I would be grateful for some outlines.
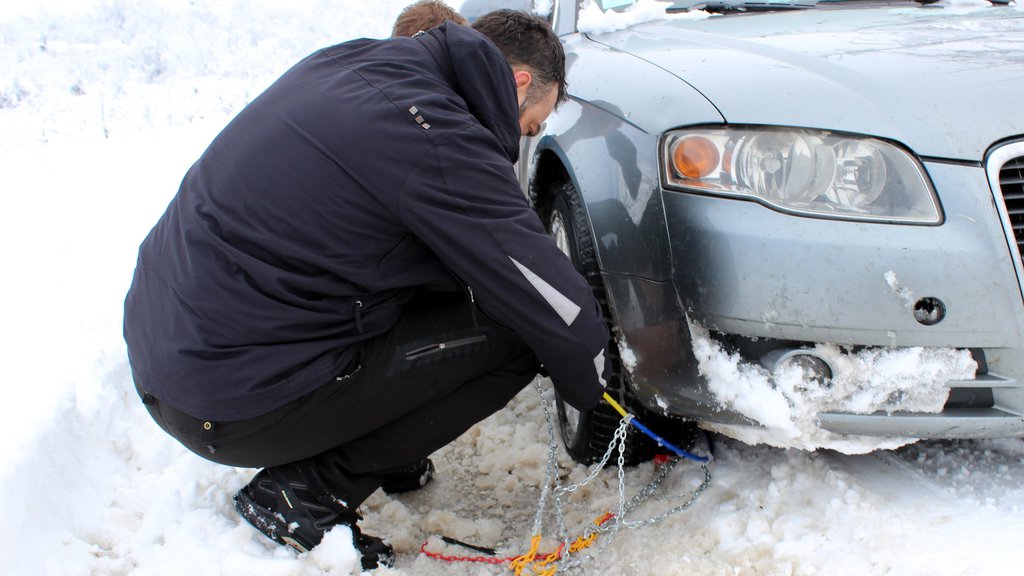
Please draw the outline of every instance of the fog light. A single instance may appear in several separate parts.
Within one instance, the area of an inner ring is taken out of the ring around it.
[[[831,380],[832,376],[832,372],[828,364],[821,358],[807,354],[796,354],[788,359],[784,365],[795,365],[801,367],[807,380],[819,385],[827,385]]]
[[[801,368],[807,382],[822,386],[829,386],[832,376],[832,369],[826,360],[809,349],[802,349],[781,348],[772,351],[764,355],[761,360],[762,365],[773,373],[791,366],[797,366]]]

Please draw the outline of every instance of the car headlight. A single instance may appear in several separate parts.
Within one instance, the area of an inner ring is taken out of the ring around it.
[[[890,143],[878,139],[804,129],[756,128],[695,128],[669,132],[663,140],[662,161],[665,188],[746,197],[783,211],[818,217],[918,224],[938,224],[943,220],[937,199],[921,164],[908,152]]]

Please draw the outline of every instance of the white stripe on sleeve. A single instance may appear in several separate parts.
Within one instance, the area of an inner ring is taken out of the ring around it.
[[[510,259],[531,284],[544,298],[566,324],[571,326],[577,317],[581,310],[579,306],[529,269],[510,256]]]
[[[602,349],[594,359],[594,363],[598,379],[603,388],[607,388],[607,383],[603,376],[605,365],[605,351]]]

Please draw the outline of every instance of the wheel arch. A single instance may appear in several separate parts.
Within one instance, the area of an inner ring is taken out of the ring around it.
[[[671,275],[671,268],[668,238],[655,167],[656,153],[652,148],[649,155],[632,156],[634,171],[627,179],[622,158],[609,159],[612,137],[573,142],[570,149],[563,148],[557,134],[539,141],[533,155],[528,190],[529,202],[541,216],[549,211],[552,200],[564,183],[571,182],[580,196],[594,242],[599,271],[603,274],[622,274],[657,281],[668,281]],[[640,149],[633,137],[626,148]],[[627,139],[620,136],[618,144]]]
[[[568,167],[568,163],[564,157],[557,148],[548,146],[539,146],[533,161],[533,170],[529,187],[529,201],[534,210],[541,213],[550,208],[552,200],[558,193],[564,183],[571,182],[579,189],[578,183]]]
[[[657,368],[656,373],[641,366],[623,370],[623,390],[638,402],[628,402],[635,409],[643,409],[649,413],[662,413],[661,398],[667,399],[672,406],[690,406],[704,398],[699,393],[694,398],[692,389],[700,383],[691,345],[688,327],[684,323],[671,273],[666,223],[657,182],[647,182],[647,196],[630,195],[630,188],[622,185],[621,163],[601,161],[595,152],[608,150],[606,143],[595,138],[591,146],[581,146],[578,140],[567,152],[554,135],[538,141],[533,158],[528,197],[543,221],[551,211],[554,199],[567,183],[571,183],[579,195],[591,237],[607,310],[616,343],[625,338],[631,351],[641,363]],[[640,336],[659,332],[647,329],[652,325],[659,325],[673,333],[666,339]],[[631,217],[627,203],[643,201],[645,205]],[[666,416],[689,416],[691,409],[678,412],[665,412]]]

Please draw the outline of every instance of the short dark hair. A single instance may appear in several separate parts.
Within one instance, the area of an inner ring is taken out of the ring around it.
[[[398,16],[393,26],[392,37],[411,36],[421,31],[436,27],[447,21],[452,21],[461,25],[467,25],[468,21],[463,16],[440,0],[421,0],[406,7]]]
[[[511,65],[523,66],[529,69],[535,80],[542,87],[552,86],[557,88],[558,102],[565,101],[566,95],[565,56],[561,42],[550,26],[544,19],[518,11],[507,9],[500,9],[476,18],[471,27],[486,36],[499,48]]]

